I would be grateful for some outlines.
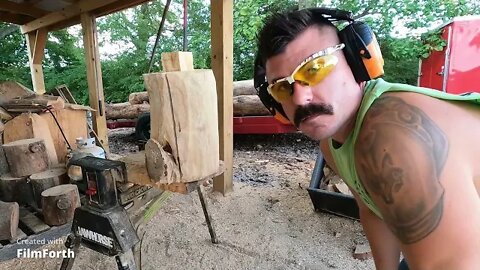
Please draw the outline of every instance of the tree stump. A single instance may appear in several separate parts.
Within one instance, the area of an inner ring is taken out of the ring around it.
[[[32,187],[35,200],[39,208],[43,207],[42,206],[42,198],[41,196],[42,192],[52,187],[68,183],[68,176],[65,168],[54,168],[38,173],[34,174],[29,177],[31,182]]]
[[[35,138],[33,139],[25,139],[12,142],[3,145],[3,147],[12,176],[17,177],[23,177],[43,171],[48,168],[49,163],[49,159],[43,139]]]
[[[18,202],[19,204],[23,204],[34,205],[34,198],[32,189],[29,183],[27,183],[27,177],[14,177],[7,173],[0,176],[0,200],[7,202]]]
[[[0,240],[8,240],[12,239],[17,236],[17,231],[19,220],[19,207],[18,203],[14,202],[4,202],[0,201]]]
[[[65,224],[72,221],[76,207],[80,207],[80,199],[78,189],[76,185],[70,184],[66,184],[53,187],[46,190],[41,193],[42,201],[42,211],[44,218],[45,223],[51,226],[57,226]]]

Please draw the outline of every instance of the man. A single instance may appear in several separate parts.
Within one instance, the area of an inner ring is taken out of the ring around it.
[[[409,269],[434,270],[480,269],[480,95],[456,96],[445,94],[439,91],[398,84],[389,84],[380,79],[358,82],[345,56],[345,44],[340,40],[337,28],[328,20],[311,9],[273,15],[267,22],[259,34],[259,61],[265,72],[268,94],[282,107],[278,109],[302,132],[313,139],[319,140],[321,150],[329,166],[348,183],[359,205],[361,222],[371,247],[377,269],[393,270],[399,267],[400,251],[405,256]]]

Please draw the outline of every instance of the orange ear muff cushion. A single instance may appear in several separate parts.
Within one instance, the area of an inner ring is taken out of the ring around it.
[[[368,73],[370,78],[374,79],[380,77],[384,75],[384,68],[383,70],[384,63],[383,56],[382,56],[380,48],[375,36],[373,36],[373,41],[369,44],[368,44],[367,48],[370,54],[371,58],[367,59],[368,58],[362,58],[366,69]]]

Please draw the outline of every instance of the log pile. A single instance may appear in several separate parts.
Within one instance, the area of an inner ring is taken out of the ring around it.
[[[269,115],[269,112],[261,102],[253,85],[253,80],[233,81],[233,112],[234,116],[258,116]],[[150,108],[148,92],[136,92],[129,94],[129,102],[120,103],[106,104],[106,116],[108,120],[129,119],[135,119],[145,112],[150,112]]]
[[[86,109],[68,109],[63,99],[59,97],[46,95],[37,95],[20,84],[13,82],[0,82],[0,104],[2,108],[0,112],[0,138],[2,138],[2,147],[0,147],[0,240],[15,240],[22,232],[18,227],[21,209],[29,208],[38,212],[42,211],[42,216],[47,218],[46,223],[53,225],[60,225],[70,221],[73,216],[74,209],[79,206],[79,195],[70,188],[58,188],[68,195],[64,195],[56,190],[44,192],[51,189],[69,183],[65,168],[66,148],[66,142],[59,128],[61,128],[69,143],[74,147],[75,137],[87,137],[86,118]],[[83,120],[85,127],[80,124]],[[54,120],[51,114],[56,115]],[[67,124],[71,122],[74,127]]]

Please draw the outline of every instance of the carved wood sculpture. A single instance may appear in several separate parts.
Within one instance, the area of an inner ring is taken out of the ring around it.
[[[44,139],[34,138],[32,139],[25,139],[12,142],[3,145],[3,147],[12,176],[17,177],[22,177],[46,170],[49,164],[49,159],[46,150]]]
[[[164,183],[191,182],[200,180],[219,170],[219,144],[216,87],[214,76],[212,70],[192,70],[173,72],[144,74],[145,83],[151,103],[151,138],[146,147],[145,153],[148,174],[154,182]],[[174,177],[178,172],[179,178]]]
[[[73,220],[74,213],[76,208],[80,206],[80,199],[78,189],[76,185],[70,184],[65,184],[50,188],[46,190],[41,193],[42,201],[42,211],[44,218],[45,223],[52,226],[57,226],[65,224]]]

